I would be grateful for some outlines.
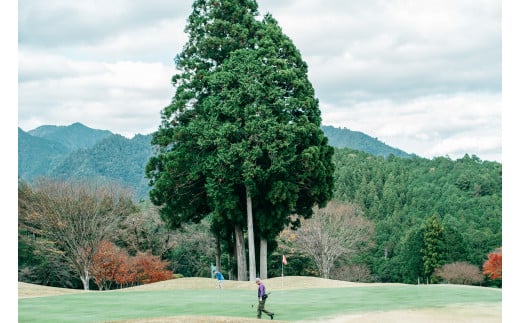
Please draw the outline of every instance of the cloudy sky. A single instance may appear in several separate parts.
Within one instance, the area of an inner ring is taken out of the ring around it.
[[[467,153],[485,160],[502,161],[502,2],[495,0],[388,0],[384,1],[328,0],[258,0],[260,14],[271,13],[302,54],[309,67],[309,77],[316,91],[322,113],[322,124],[360,131],[389,145],[423,157],[448,156],[455,160]],[[138,133],[147,134],[155,131],[160,123],[160,112],[169,102],[175,90],[169,82],[175,71],[173,59],[181,50],[187,39],[184,29],[193,2],[188,0],[114,0],[110,1],[18,0],[18,126],[27,131],[42,125],[67,125],[78,121],[92,128],[105,129],[130,137]]]

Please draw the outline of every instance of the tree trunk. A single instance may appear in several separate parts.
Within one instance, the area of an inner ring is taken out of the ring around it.
[[[222,271],[221,268],[221,251],[220,238],[220,234],[218,233],[216,233],[216,265],[217,271]]]
[[[249,188],[246,188],[247,202],[247,212],[248,234],[249,260],[249,281],[255,281],[256,277],[256,266],[255,255],[254,234],[253,221],[252,204],[252,200],[250,196]]]
[[[84,271],[81,275],[80,273],[80,278],[82,282],[84,289],[85,290],[89,290],[89,282],[90,278],[89,276],[89,272],[88,268],[84,268]]]
[[[240,225],[236,224],[235,227],[236,253],[237,267],[237,279],[240,281],[247,281],[247,268],[246,261],[245,248],[244,237],[242,229]]]
[[[263,237],[260,241],[260,278],[263,279],[267,279],[267,240]]]
[[[228,276],[229,276],[228,279],[231,280],[237,280],[237,278],[235,274],[235,265],[234,259],[236,259],[236,248],[233,248],[233,257],[229,254],[228,253],[227,259],[228,269],[229,267]]]

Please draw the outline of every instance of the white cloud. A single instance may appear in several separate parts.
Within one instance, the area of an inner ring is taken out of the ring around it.
[[[110,1],[96,0],[87,1],[37,0],[20,0],[19,5],[19,40],[21,44],[51,49],[83,45],[92,45],[122,34],[130,35],[137,30],[152,25],[159,24],[164,21],[180,23],[185,23],[192,1],[149,0],[145,1],[117,0]]]
[[[320,2],[308,0],[258,0],[260,14],[271,12],[286,34],[293,40],[309,67],[309,76],[319,100],[324,124],[349,128],[378,138],[391,146],[425,157],[441,156],[460,157],[466,153],[493,160],[501,160],[501,3],[493,0],[423,1],[402,0],[388,1],[327,0]],[[21,0],[19,6],[19,125],[26,130],[45,124],[68,124],[76,122],[130,136],[136,133],[151,133],[160,123],[160,110],[169,103],[174,90],[169,82],[174,71],[173,60],[187,40],[184,29],[193,1],[152,0],[144,2],[118,0],[108,3],[99,1],[81,2]]]
[[[380,99],[428,95],[449,92],[488,90],[500,91],[501,79],[500,20],[494,16],[500,7],[496,5],[489,12],[483,9],[457,7],[441,1],[442,7],[436,2],[402,2],[370,2],[373,6],[348,8],[346,4],[335,9],[334,14],[312,16],[314,12],[309,12],[309,19],[300,18],[299,11],[286,18],[284,26],[289,26],[288,33],[295,35],[295,41],[309,63],[310,75],[319,96],[342,96],[344,101],[370,99],[368,95]],[[477,16],[469,16],[470,10],[477,11]]]
[[[391,146],[429,158],[440,156],[448,156],[452,158],[460,158],[467,153],[471,155],[475,154],[483,159],[500,161],[501,143],[501,100],[499,94],[486,94],[460,93],[462,94],[427,96],[404,101],[381,100],[364,102],[352,105],[348,109],[336,108],[330,105],[322,104],[323,123],[340,127],[348,124],[349,129],[363,132],[380,140]]]
[[[77,56],[92,58],[103,58],[110,61],[125,60],[159,61],[165,64],[174,65],[173,60],[174,55],[182,50],[182,47],[188,38],[184,33],[178,31],[184,29],[184,23],[178,20],[175,21],[162,21],[155,24],[146,26],[131,33],[121,33],[105,39],[98,43],[85,45],[78,48]]]
[[[76,122],[81,122],[94,128],[105,129],[130,137],[138,133],[149,133],[156,130],[160,120],[160,110],[169,103],[169,99],[173,96],[173,89],[169,82],[174,71],[173,67],[157,63],[123,61],[114,63],[90,62],[76,62],[63,57],[45,56],[39,57],[20,55],[20,64],[30,68],[30,72],[22,71],[26,81],[19,84],[19,104],[25,108],[19,110],[19,126],[27,131],[43,124],[67,125]],[[58,66],[65,67],[60,75]],[[36,64],[44,61],[48,64]]]

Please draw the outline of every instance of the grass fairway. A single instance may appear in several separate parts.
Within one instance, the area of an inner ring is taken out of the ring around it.
[[[256,317],[256,284],[247,282],[226,282],[223,291],[212,287],[213,280],[200,279],[192,282],[193,287],[169,285],[168,282],[153,286],[115,291],[100,292],[94,291],[52,296],[20,298],[18,304],[18,322],[106,322],[110,321],[141,322],[245,322]],[[381,315],[387,313],[418,313],[415,311],[429,311],[428,318],[439,312],[439,317],[456,307],[479,306],[492,309],[490,313],[477,313],[479,317],[486,316],[487,320],[471,320],[467,322],[502,322],[500,313],[502,298],[501,289],[446,285],[415,286],[411,285],[359,284],[341,287],[341,282],[327,281],[327,288],[319,288],[320,284],[308,284],[309,278],[301,277],[299,282],[281,289],[273,280],[273,288],[269,288],[271,279],[266,280],[267,291],[272,291],[266,305],[267,309],[276,313],[275,320],[290,322],[314,322],[318,321],[341,322],[369,322],[367,314]],[[453,317],[457,322],[464,321],[464,317]],[[404,318],[393,322],[411,321]],[[465,316],[464,310],[455,315]],[[382,321],[391,322],[388,316]]]

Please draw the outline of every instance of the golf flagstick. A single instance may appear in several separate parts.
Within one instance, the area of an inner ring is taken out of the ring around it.
[[[287,262],[285,255],[282,255],[282,294],[284,290],[284,264],[288,263]]]

